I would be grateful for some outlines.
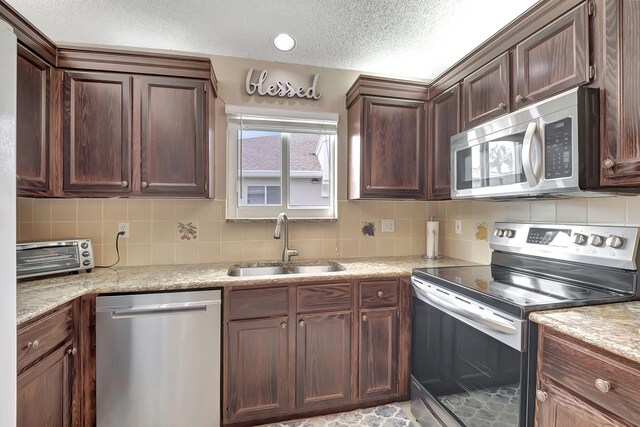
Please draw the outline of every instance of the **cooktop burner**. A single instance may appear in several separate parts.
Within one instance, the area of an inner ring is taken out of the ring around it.
[[[622,300],[625,296],[619,293],[603,289],[597,289],[521,273],[497,266],[469,266],[465,267],[450,267],[414,269],[414,275],[458,292],[486,302],[511,313],[521,315],[530,311],[567,306],[571,306],[603,302],[618,298]]]

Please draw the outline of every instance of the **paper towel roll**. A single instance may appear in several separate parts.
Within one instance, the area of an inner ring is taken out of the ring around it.
[[[426,258],[430,259],[434,259],[438,258],[439,222],[432,219],[426,222]]]

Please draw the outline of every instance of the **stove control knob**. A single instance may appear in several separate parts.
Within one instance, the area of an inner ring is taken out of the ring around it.
[[[504,232],[505,237],[510,238],[511,238],[515,237],[515,230],[507,229],[505,229]]]
[[[503,237],[505,234],[505,230],[503,229],[499,229],[499,228],[494,231],[494,236],[499,237]]]
[[[596,247],[601,246],[604,242],[604,240],[602,236],[595,234],[591,234],[589,238],[589,244]]]
[[[578,233],[574,233],[574,234],[572,237],[572,241],[574,244],[581,245],[585,244],[587,240],[587,236],[583,234]]]
[[[607,238],[606,243],[607,246],[611,247],[616,249],[622,247],[624,240],[618,236],[612,235]]]

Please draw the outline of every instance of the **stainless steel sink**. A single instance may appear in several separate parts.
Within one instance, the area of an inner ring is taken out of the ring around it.
[[[341,271],[346,270],[343,266],[334,262],[329,262],[325,263],[296,263],[294,264],[286,263],[240,266],[242,265],[232,266],[228,271],[228,276],[255,276],[289,274],[308,274]]]
[[[228,271],[228,276],[256,276],[269,275],[288,274],[289,272],[286,268],[280,265],[271,265],[267,266],[233,267]]]

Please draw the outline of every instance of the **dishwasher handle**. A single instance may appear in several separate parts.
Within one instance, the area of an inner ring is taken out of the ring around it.
[[[97,311],[110,312],[113,319],[119,319],[150,316],[173,315],[200,312],[205,312],[208,306],[221,304],[221,300],[212,300],[208,301],[169,303],[131,306],[109,307],[104,307]]]

